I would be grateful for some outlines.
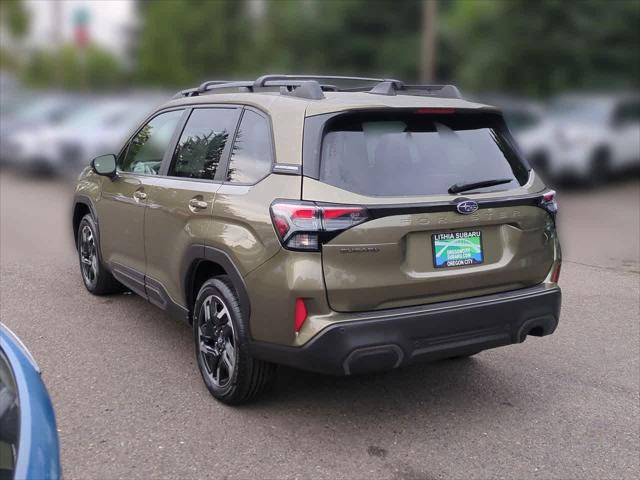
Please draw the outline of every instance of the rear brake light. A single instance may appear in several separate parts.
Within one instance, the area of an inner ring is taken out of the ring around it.
[[[282,245],[286,248],[293,250],[318,251],[323,240],[331,238],[338,233],[368,220],[368,214],[365,208],[357,206],[345,206],[341,205],[329,206],[319,205],[309,202],[299,202],[277,201],[272,204],[270,209],[274,226]]]
[[[556,198],[556,192],[552,190],[549,190],[542,195],[540,202],[540,206],[546,210],[553,215],[557,214],[558,208],[558,204]]]
[[[450,114],[455,113],[456,109],[452,108],[420,108],[415,111],[416,114]]]

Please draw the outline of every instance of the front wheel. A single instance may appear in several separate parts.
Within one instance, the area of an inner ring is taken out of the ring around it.
[[[266,389],[271,383],[275,374],[275,365],[253,358],[248,351],[248,335],[236,292],[226,276],[220,276],[209,280],[202,285],[195,303],[193,322],[196,358],[202,377],[210,393],[217,399],[228,404],[239,404],[247,402]]]
[[[94,221],[91,215],[87,214],[82,219],[78,228],[77,235],[77,246],[81,275],[85,286],[89,292],[95,295],[104,295],[124,290],[123,287],[102,264],[97,241],[97,229]]]

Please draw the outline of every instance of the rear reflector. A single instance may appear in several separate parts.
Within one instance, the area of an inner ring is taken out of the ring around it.
[[[297,298],[295,305],[295,316],[294,325],[295,333],[298,334],[303,325],[307,317],[307,311],[306,306],[302,298]]]
[[[561,262],[557,262],[552,273],[551,277],[551,281],[554,283],[558,283],[560,275],[561,269]]]

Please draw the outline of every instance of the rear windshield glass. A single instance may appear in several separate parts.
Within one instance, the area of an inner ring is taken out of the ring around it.
[[[495,114],[461,113],[370,113],[343,114],[329,121],[322,143],[320,169],[320,181],[360,194],[372,196],[397,196],[445,194],[452,185],[499,179],[511,179],[508,183],[467,191],[473,193],[506,190],[525,184],[529,173],[512,146],[512,142],[501,117]]]

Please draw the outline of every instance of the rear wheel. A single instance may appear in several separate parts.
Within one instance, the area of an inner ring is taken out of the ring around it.
[[[275,365],[253,358],[248,351],[248,333],[245,328],[246,323],[241,312],[237,295],[227,277],[221,276],[209,280],[203,284],[197,297],[194,310],[194,336],[197,361],[203,379],[210,393],[217,399],[228,404],[238,404],[247,402],[266,389],[271,383],[275,374]]]
[[[95,295],[104,295],[118,292],[123,290],[123,286],[115,279],[102,263],[97,241],[97,229],[94,221],[91,215],[87,214],[82,219],[79,225],[77,233],[77,247],[81,274],[84,284],[88,291]]]

